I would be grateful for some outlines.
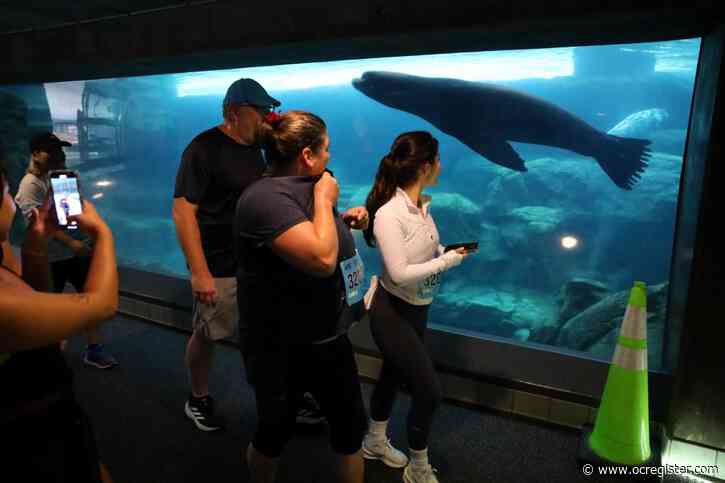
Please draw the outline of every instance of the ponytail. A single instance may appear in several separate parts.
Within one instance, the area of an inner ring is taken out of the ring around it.
[[[371,247],[375,246],[374,233],[374,221],[377,210],[394,197],[397,187],[406,188],[417,181],[424,166],[435,162],[438,152],[438,142],[428,131],[414,131],[404,133],[398,136],[391,147],[390,152],[383,157],[379,165],[374,184],[366,200],[366,206],[369,216],[368,226],[363,232],[366,243]]]
[[[374,219],[377,210],[386,203],[394,196],[397,186],[395,162],[389,154],[386,154],[380,162],[376,175],[374,184],[366,199],[366,206],[369,216],[369,223],[363,233],[366,242],[369,246],[374,247],[375,243],[373,231]]]

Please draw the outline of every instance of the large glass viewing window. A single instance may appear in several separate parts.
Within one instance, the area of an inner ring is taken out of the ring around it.
[[[68,166],[80,170],[83,194],[94,201],[115,231],[119,261],[125,267],[185,279],[188,273],[171,218],[172,193],[181,153],[195,135],[221,122],[221,102],[228,84],[241,77],[253,77],[282,102],[281,110],[304,109],[322,116],[329,128],[332,169],[341,184],[340,209],[364,204],[379,162],[400,132],[429,129],[439,141],[442,170],[437,186],[428,191],[433,197],[431,208],[444,244],[477,240],[480,250],[443,276],[442,290],[429,313],[433,328],[476,338],[487,338],[578,355],[591,360],[608,361],[613,352],[629,289],[635,280],[648,283],[649,369],[668,370],[664,355],[673,250],[680,183],[701,42],[699,38],[655,42],[504,51],[472,52],[265,66],[240,69],[42,84],[35,86],[38,94],[28,99],[31,88],[0,87],[36,111],[46,109],[54,131],[76,144]],[[381,272],[380,259],[356,234],[356,241],[369,275]],[[21,172],[28,153],[15,155],[14,175]]]

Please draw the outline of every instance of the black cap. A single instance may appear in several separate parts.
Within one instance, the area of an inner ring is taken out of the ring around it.
[[[267,92],[259,83],[252,79],[248,78],[241,78],[231,84],[228,89],[224,99],[224,104],[246,104],[264,107],[277,107],[282,103],[270,96]]]
[[[49,151],[57,147],[70,147],[71,143],[60,139],[54,134],[50,132],[41,132],[33,137],[30,141],[29,146],[31,153],[35,151]]]

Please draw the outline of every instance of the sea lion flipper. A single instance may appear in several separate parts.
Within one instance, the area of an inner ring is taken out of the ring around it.
[[[488,137],[483,136],[462,138],[459,133],[457,136],[464,144],[490,161],[504,167],[517,171],[523,172],[527,171],[523,160],[508,142],[500,138]]]
[[[606,142],[602,143],[600,149],[593,156],[601,167],[614,183],[622,189],[629,190],[637,183],[648,164],[648,160],[651,154],[648,146],[651,142],[645,139],[625,138],[607,134]]]

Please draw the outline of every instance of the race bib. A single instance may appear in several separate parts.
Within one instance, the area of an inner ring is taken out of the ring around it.
[[[349,307],[361,300],[366,292],[363,289],[363,283],[365,274],[364,265],[361,258],[357,250],[354,256],[340,262],[340,265],[346,292],[346,299]]]
[[[438,291],[441,283],[442,273],[438,272],[430,275],[424,279],[418,282],[417,289],[417,294],[419,298],[424,299],[434,298]]]

